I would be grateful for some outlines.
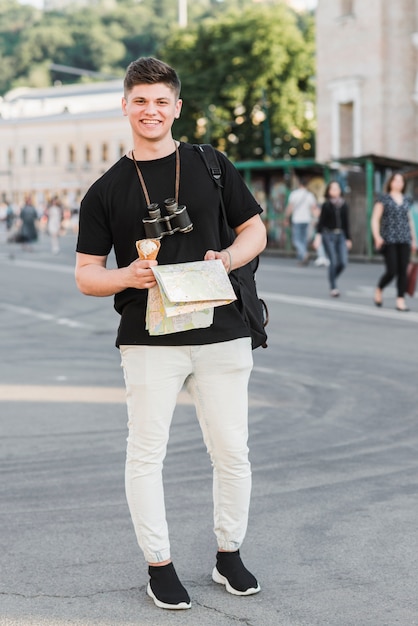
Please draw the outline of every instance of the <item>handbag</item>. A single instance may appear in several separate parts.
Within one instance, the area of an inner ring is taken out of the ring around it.
[[[413,296],[415,292],[418,275],[418,262],[414,261],[410,261],[408,265],[407,272],[407,283],[406,292],[409,296]]]
[[[263,299],[259,298],[256,286],[255,274],[259,264],[258,256],[247,264],[230,272],[229,276],[237,298],[236,304],[250,332],[253,350],[259,347],[267,348],[267,336],[266,329],[269,319],[268,307]],[[224,229],[226,230],[228,242],[226,245],[230,245],[235,240],[235,233],[228,225],[225,206],[222,193],[221,172],[215,150],[211,144],[195,144],[194,146],[201,156],[218,189]]]

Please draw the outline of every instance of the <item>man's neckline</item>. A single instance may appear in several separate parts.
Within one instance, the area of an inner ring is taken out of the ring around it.
[[[145,159],[141,158],[141,151],[134,148],[129,149],[124,155],[131,160],[134,160],[134,155],[136,161],[139,162],[155,161],[163,159],[171,156],[175,154],[177,148],[181,148],[181,142],[173,139],[173,146],[172,151],[159,155],[157,153],[150,158]]]

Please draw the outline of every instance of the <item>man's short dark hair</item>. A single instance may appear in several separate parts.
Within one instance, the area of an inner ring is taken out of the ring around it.
[[[167,64],[153,57],[141,57],[130,63],[126,71],[124,82],[124,93],[125,98],[136,85],[145,84],[150,84],[163,83],[173,90],[178,98],[180,94],[181,84],[180,80],[175,70]]]

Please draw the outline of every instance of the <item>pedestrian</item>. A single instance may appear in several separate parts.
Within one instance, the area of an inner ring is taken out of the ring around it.
[[[13,229],[15,219],[15,215],[13,207],[11,203],[7,199],[5,202],[7,207],[6,212],[6,222],[7,230],[10,231]]]
[[[248,330],[235,304],[215,308],[213,324],[208,327],[151,337],[145,327],[145,314],[148,289],[157,285],[151,268],[157,261],[137,258],[135,241],[146,236],[143,220],[149,218],[147,206],[156,202],[164,213],[164,199],[175,197],[178,205],[185,206],[193,226],[187,233],[169,231],[161,240],[158,260],[161,264],[220,259],[228,272],[245,264],[261,252],[266,244],[266,230],[260,217],[261,209],[233,165],[221,152],[217,153],[222,167],[223,191],[228,219],[237,236],[234,243],[223,249],[219,229],[219,195],[202,159],[193,146],[173,139],[172,126],[181,113],[180,80],[174,69],[156,58],[138,58],[129,65],[125,74],[122,110],[131,126],[133,148],[92,185],[81,202],[76,265],[76,282],[82,293],[97,296],[115,296],[115,307],[121,317],[116,343],[120,351],[127,393],[128,433],[126,468],[126,494],[138,543],[148,563],[149,583],[146,591],[158,607],[168,609],[188,609],[191,605],[189,595],[179,579],[172,563],[163,489],[162,471],[177,394],[185,383],[195,403],[197,415],[213,468],[214,528],[218,550],[212,578],[234,595],[250,595],[261,590],[257,580],[243,565],[239,550],[246,533],[251,487],[251,471],[248,455],[248,382],[252,366],[251,341]],[[106,262],[113,245],[118,269],[107,269]]]
[[[38,231],[37,227],[38,215],[30,194],[25,197],[24,204],[20,210],[19,219],[19,234],[18,239],[22,244],[23,249],[31,251],[33,250],[32,244],[38,239]]]
[[[383,289],[397,276],[396,285],[397,289],[396,310],[404,312],[409,310],[405,302],[405,295],[407,284],[407,269],[411,252],[416,249],[416,236],[411,209],[412,205],[412,198],[404,194],[406,183],[404,176],[400,173],[393,173],[385,185],[385,191],[374,205],[371,222],[371,227],[375,248],[382,253],[385,263],[385,271],[379,280],[374,292],[374,302],[377,307],[383,306]]]
[[[307,182],[304,177],[300,177],[299,180],[298,188],[293,190],[289,195],[288,201],[285,212],[285,223],[289,224],[289,219],[291,219],[292,236],[292,242],[296,250],[296,254],[298,261],[298,265],[302,266],[309,264],[308,243],[309,229],[317,207],[315,196],[307,188]]]
[[[317,251],[322,243],[329,261],[328,274],[331,297],[337,297],[341,294],[337,287],[337,279],[341,274],[345,268],[348,262],[348,252],[352,246],[349,225],[349,207],[343,196],[340,184],[336,181],[331,181],[326,188],[317,227],[317,231],[314,241],[314,247]]]
[[[321,238],[321,242],[316,250],[316,258],[313,264],[318,267],[328,267],[330,263],[325,251],[323,243]],[[317,231],[317,225],[321,210],[319,206],[317,206],[314,214],[315,218],[314,225],[314,235]]]
[[[0,242],[7,239],[6,238],[6,234],[8,229],[7,224],[7,212],[8,206],[6,202],[4,201],[0,201]],[[4,232],[4,236],[3,238],[3,234]]]
[[[325,249],[321,240],[321,243],[318,248],[316,252],[317,252],[317,255],[315,260],[314,263],[315,266],[320,267],[322,266],[327,267],[331,264],[325,252]]]
[[[54,196],[49,204],[47,208],[47,217],[48,221],[47,226],[47,230],[50,237],[51,245],[51,252],[54,254],[58,254],[60,250],[59,239],[61,232],[63,216],[63,211],[62,204],[58,196]]]

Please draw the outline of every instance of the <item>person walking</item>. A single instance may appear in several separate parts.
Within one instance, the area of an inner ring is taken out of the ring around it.
[[[14,225],[15,219],[16,218],[12,204],[7,200],[5,201],[6,205],[6,221],[7,231],[12,231]]]
[[[120,352],[127,394],[128,430],[126,465],[126,495],[138,543],[148,564],[149,581],[146,592],[158,607],[166,609],[188,609],[191,605],[189,594],[182,584],[172,563],[163,489],[162,473],[171,422],[179,391],[186,385],[194,401],[196,412],[213,468],[214,528],[218,550],[211,578],[237,596],[256,594],[261,588],[254,575],[248,571],[241,560],[240,549],[246,533],[251,491],[251,470],[248,454],[248,382],[253,363],[249,331],[235,303],[215,308],[213,322],[209,327],[153,336],[145,328],[145,316],[148,290],[156,285],[152,269],[157,260],[138,259],[135,242],[146,236],[143,220],[149,218],[147,206],[157,203],[163,212],[165,199],[174,197],[178,205],[185,206],[193,226],[187,233],[168,231],[161,240],[158,262],[164,264],[220,259],[227,272],[246,264],[266,247],[266,229],[260,217],[261,209],[231,162],[221,152],[217,153],[222,168],[223,194],[229,223],[236,233],[235,241],[223,249],[219,223],[219,195],[202,159],[193,146],[173,138],[172,125],[181,114],[180,81],[175,70],[159,59],[144,57],[130,63],[125,74],[122,110],[131,127],[133,148],[91,186],[81,202],[75,273],[77,286],[83,294],[97,296],[114,296],[115,308],[121,317],[116,342]],[[113,245],[118,269],[106,268],[106,262]]]
[[[378,307],[383,306],[383,289],[397,276],[396,289],[397,287],[396,310],[403,312],[410,311],[405,302],[405,295],[407,284],[407,270],[411,252],[416,250],[416,237],[413,219],[411,211],[412,199],[404,194],[406,183],[404,176],[400,173],[394,173],[387,181],[385,191],[374,205],[371,222],[372,233],[376,250],[382,252],[385,263],[385,271],[379,280],[374,292],[374,304]]]
[[[293,190],[289,195],[288,201],[285,212],[286,224],[291,218],[292,236],[292,241],[296,251],[296,255],[300,266],[309,264],[308,244],[309,228],[317,206],[315,196],[307,189],[305,177],[300,177],[298,188]]]
[[[19,240],[21,243],[24,250],[33,251],[32,245],[38,238],[38,231],[37,226],[38,218],[38,214],[30,196],[26,196],[24,203],[20,211],[19,218]]]
[[[0,201],[0,242],[2,242],[3,238],[5,241],[6,237],[6,234],[8,229],[7,224],[7,212],[8,206],[6,202],[4,201]],[[4,232],[4,238],[2,235]]]
[[[322,241],[321,243],[317,250],[317,255],[314,264],[317,267],[328,267],[330,263],[330,262],[325,252],[325,250]]]
[[[54,196],[48,206],[47,211],[47,216],[48,220],[47,225],[47,229],[51,242],[51,252],[57,255],[60,251],[59,236],[60,238],[63,216],[63,211],[62,204],[58,196]]]
[[[341,294],[337,287],[337,279],[341,274],[345,268],[348,262],[348,251],[352,246],[349,225],[349,208],[343,196],[340,184],[336,181],[332,181],[327,185],[324,196],[325,200],[322,205],[317,227],[317,231],[314,241],[314,247],[317,251],[322,243],[329,261],[328,272],[328,276],[330,287],[330,293],[331,297],[337,297]]]
[[[321,266],[328,267],[330,262],[325,252],[323,243],[321,238],[321,242],[316,250],[316,258],[314,262],[314,266],[321,267]],[[314,218],[315,216],[314,227],[314,233],[313,242],[314,242],[316,231],[317,233],[317,225],[321,211],[320,207],[318,205],[315,209]]]

